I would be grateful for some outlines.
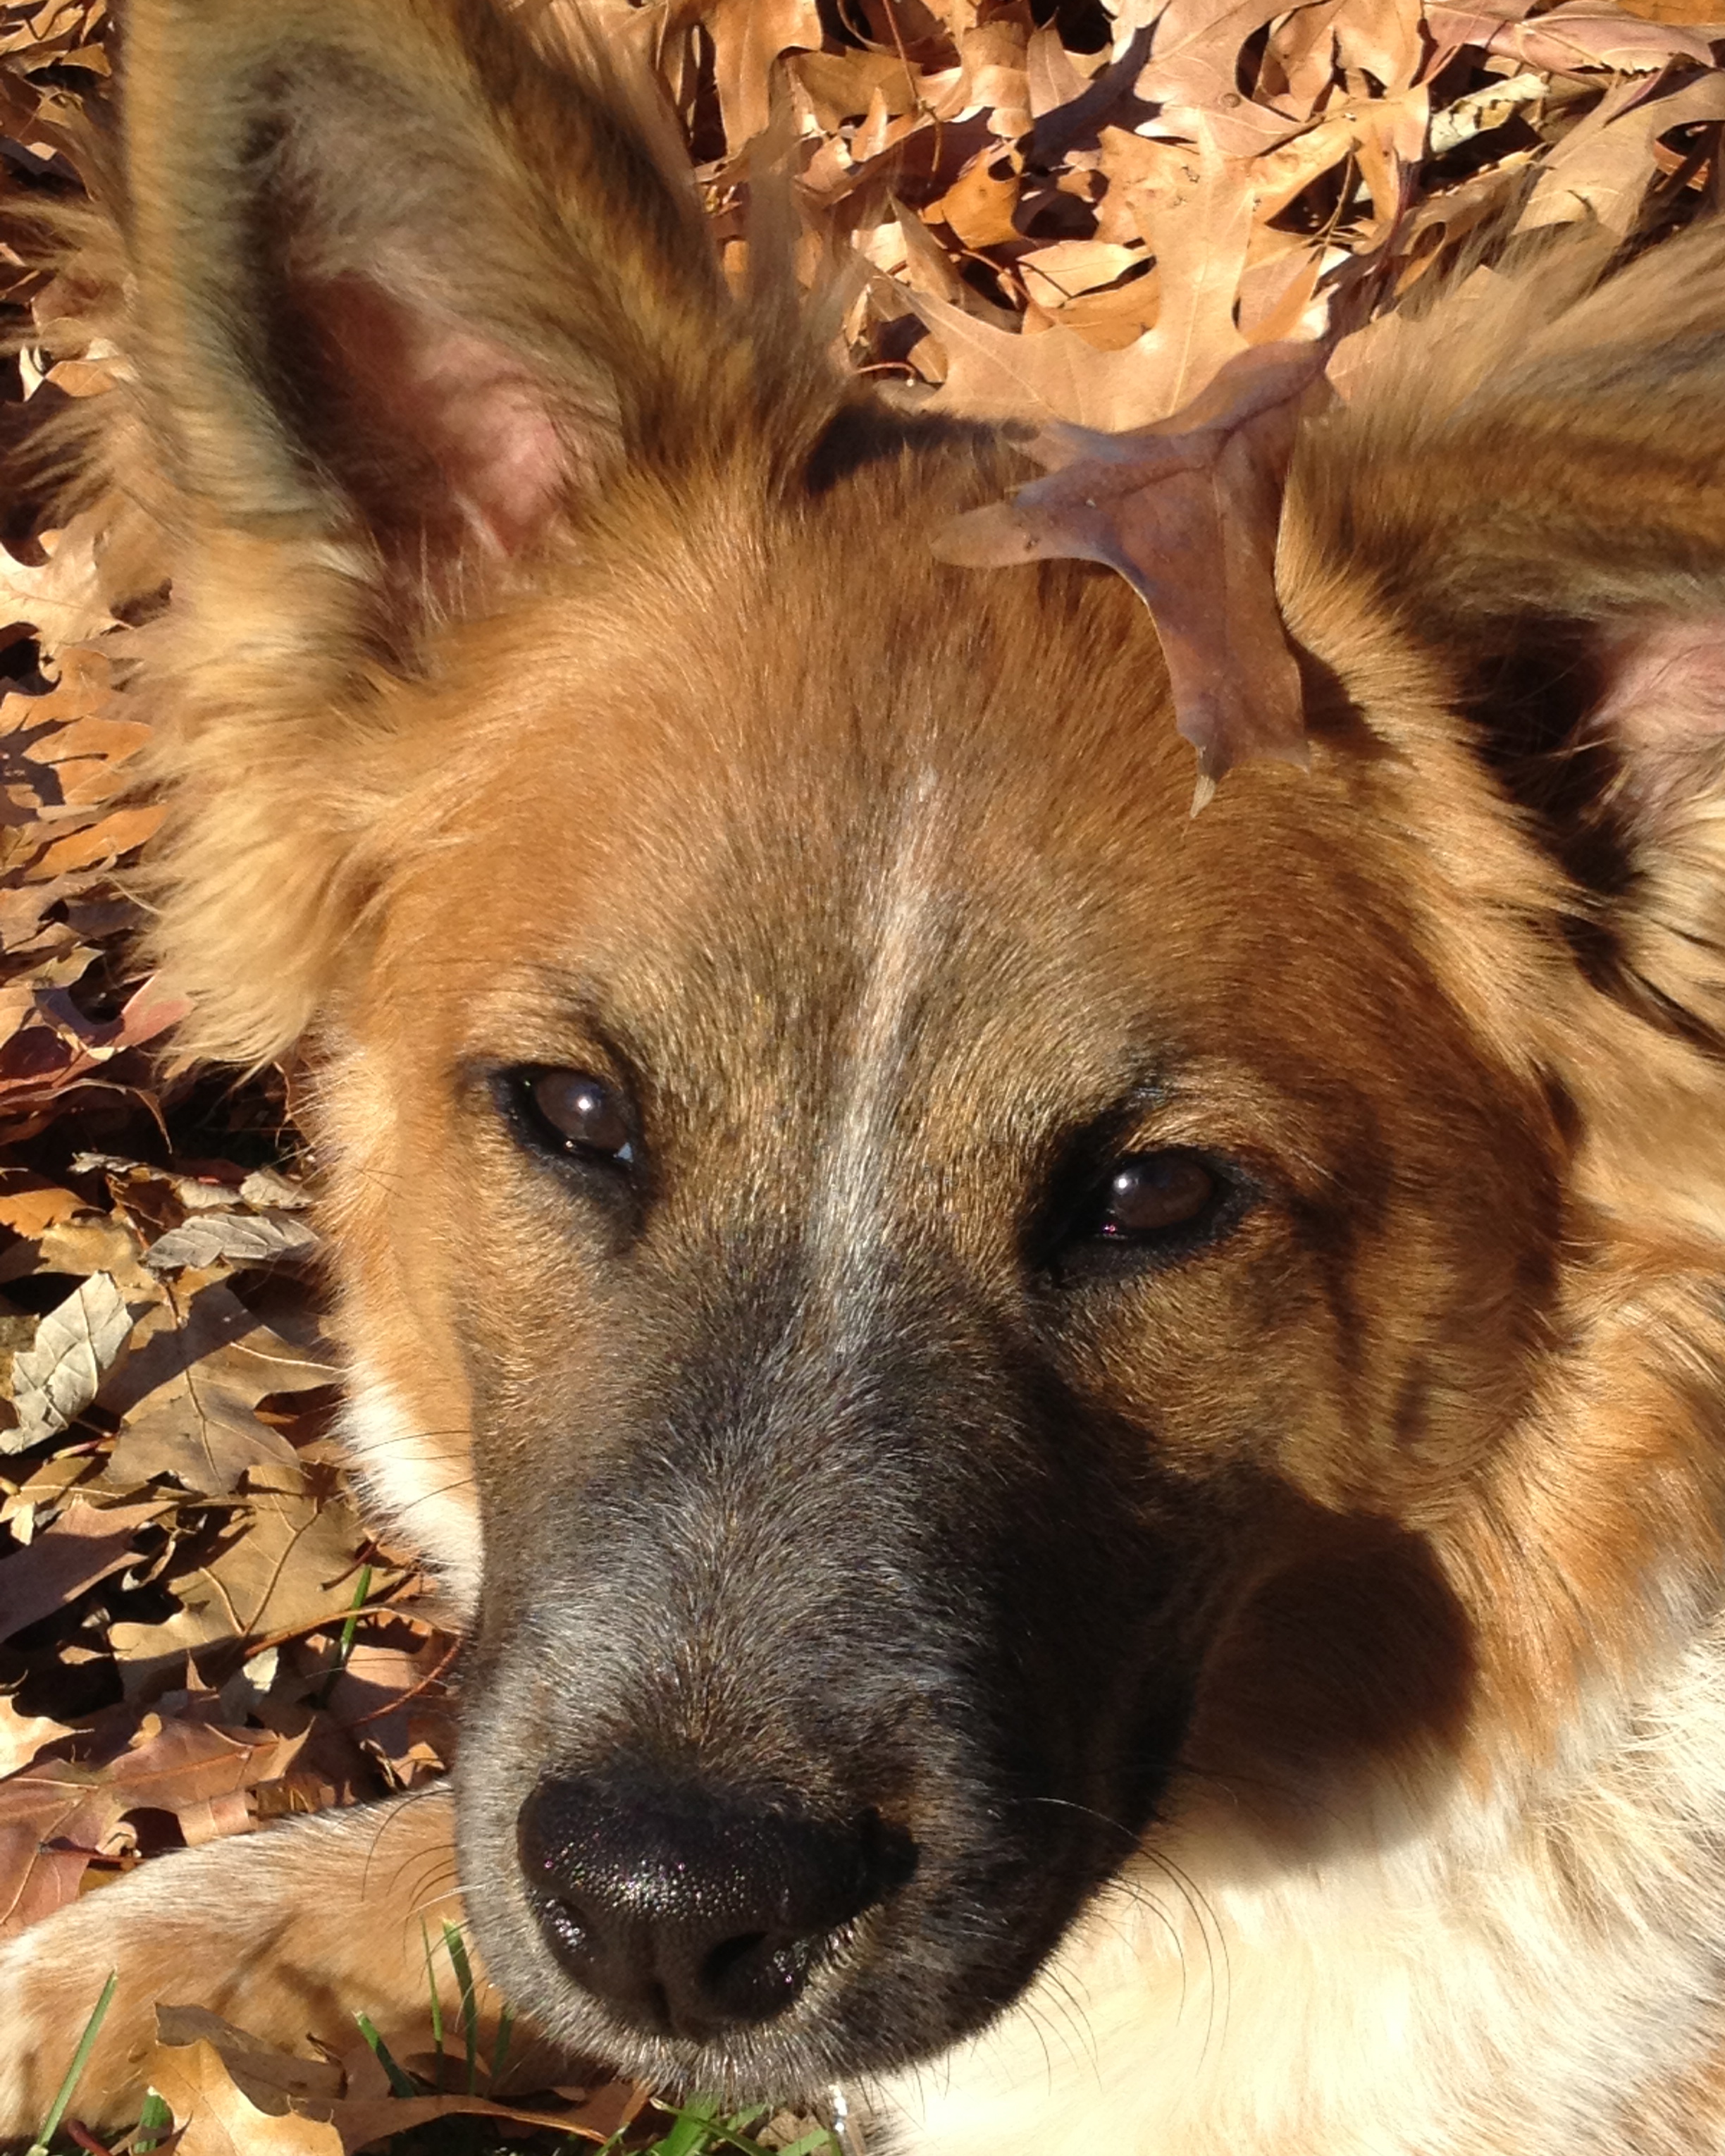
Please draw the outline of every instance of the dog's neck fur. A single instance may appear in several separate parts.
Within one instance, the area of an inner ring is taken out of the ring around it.
[[[1205,1810],[1129,1868],[1011,2014],[971,2046],[893,2081],[875,2094],[886,2145],[980,2156],[1011,2146],[1070,2156],[1092,2148],[1099,2116],[1124,2156],[1350,2156],[1387,2149],[1527,2156],[1527,2152],[1687,2151],[1725,2124],[1718,2071],[1717,1938],[1725,1923],[1725,1872],[1716,1825],[1725,1808],[1725,1626],[1717,1624],[1667,1666],[1631,1714],[1617,1703],[1596,1709],[1601,1755],[1532,1808],[1459,1797],[1440,1827],[1383,1808],[1370,1830],[1356,1825],[1330,1855],[1291,1867],[1269,1860],[1250,1832]]]

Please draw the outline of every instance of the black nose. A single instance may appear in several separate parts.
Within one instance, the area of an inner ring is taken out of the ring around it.
[[[792,2004],[834,1934],[903,1882],[915,1866],[914,1845],[871,1814],[843,1826],[695,1783],[598,1775],[542,1783],[521,1809],[517,1841],[530,1897],[548,1941],[569,1972],[628,2024],[655,2033],[698,2039],[773,2017]]]

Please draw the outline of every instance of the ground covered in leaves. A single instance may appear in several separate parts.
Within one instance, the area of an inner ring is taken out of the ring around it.
[[[66,281],[40,261],[29,213],[84,191],[116,48],[103,0],[0,5],[0,279],[16,349],[0,382],[0,449],[13,471],[0,510],[0,1934],[170,1850],[423,1783],[444,1767],[458,1650],[411,1553],[377,1543],[349,1502],[331,1431],[339,1382],[320,1328],[316,1173],[293,1129],[293,1073],[162,1075],[176,1008],[127,955],[139,909],[128,878],[159,817],[130,776],[143,733],[122,695],[132,623],[110,614],[100,526],[57,519],[15,454],[67,400],[101,397],[121,362],[73,330]],[[842,361],[931,408],[1119,430],[1166,417],[1249,346],[1328,333],[1337,391],[1414,290],[1489,219],[1527,228],[1591,217],[1626,239],[1652,234],[1717,206],[1725,100],[1725,0],[1648,0],[1634,13],[1589,0],[598,0],[593,13],[656,68],[683,121],[729,271],[747,263],[749,171],[766,154],[795,174],[803,273],[843,302]],[[356,2046],[323,2066],[247,2060],[229,2034],[187,2025],[165,2097],[187,2153],[254,2144],[332,2156],[441,2111],[465,2147],[583,2145],[615,2136],[684,2156],[742,2131],[697,2110],[673,2121],[617,2084],[546,2094],[508,2127],[478,2124],[469,2092],[488,2085],[459,2029],[431,2030],[415,2078]],[[74,2103],[58,2145],[86,2147]]]

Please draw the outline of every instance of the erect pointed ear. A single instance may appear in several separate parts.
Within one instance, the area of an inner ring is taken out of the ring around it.
[[[1296,516],[1324,557],[1366,580],[1409,638],[1432,649],[1455,686],[1484,756],[1579,888],[1571,937],[1595,981],[1670,1033],[1725,1045],[1725,222],[1713,221],[1618,267],[1609,236],[1585,229],[1471,278],[1362,368],[1349,408],[1317,423],[1303,439],[1292,483]]]
[[[174,603],[146,639],[143,686],[157,716],[155,765],[170,811],[157,855],[155,957],[193,1000],[193,1049],[246,1061],[276,1055],[305,1030],[353,955],[370,873],[356,806],[402,783],[384,709],[451,613],[486,604],[581,521],[616,468],[675,472],[742,426],[747,396],[768,403],[716,268],[685,157],[649,100],[596,49],[543,52],[494,0],[133,0],[124,51],[125,234],[132,287],[126,342],[138,398],[142,465],[121,475],[167,531]]]
[[[725,299],[691,180],[644,95],[589,49],[572,67],[554,66],[492,0],[137,0],[128,18],[124,81],[128,239],[136,283],[136,358],[157,459],[182,521],[206,531],[314,540],[341,551],[345,573],[387,597],[397,636],[418,583],[438,587],[531,549],[614,455],[666,451],[679,414],[694,413],[721,339]]]

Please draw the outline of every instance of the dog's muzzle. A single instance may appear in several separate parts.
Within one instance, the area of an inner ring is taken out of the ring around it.
[[[814,1969],[839,1947],[856,1920],[906,1882],[916,1866],[915,1845],[870,1812],[843,1826],[709,1785],[629,1773],[542,1781],[520,1810],[517,1842],[530,1903],[552,1948],[569,1974],[626,2025],[644,2033],[700,2041],[774,2018],[796,2000]]]

